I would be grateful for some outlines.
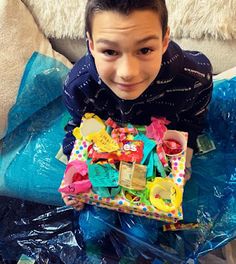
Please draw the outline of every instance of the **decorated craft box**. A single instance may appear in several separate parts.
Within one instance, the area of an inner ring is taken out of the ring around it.
[[[169,122],[164,118],[158,119],[152,117],[152,122],[149,126],[143,127],[136,127],[129,124],[125,126],[118,125],[110,119],[105,122],[95,115],[91,113],[87,113],[83,118],[79,128],[74,129],[73,133],[76,138],[75,144],[68,163],[59,191],[66,194],[77,196],[82,202],[126,213],[138,215],[169,222],[176,222],[183,219],[182,206],[182,201],[184,184],[185,166],[185,160],[187,144],[187,133],[174,130],[167,130],[166,126]]]

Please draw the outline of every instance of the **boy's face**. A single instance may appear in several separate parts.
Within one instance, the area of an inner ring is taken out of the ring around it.
[[[88,36],[89,42],[89,46],[91,53],[94,58],[96,67],[99,75],[102,80],[120,99],[131,100],[138,98],[148,87],[153,81],[159,72],[161,66],[162,56],[167,49],[169,38],[169,29],[163,39],[161,25],[159,16],[156,12],[148,11],[134,11],[128,16],[117,13],[118,12],[106,11],[95,14],[92,21],[92,36]]]

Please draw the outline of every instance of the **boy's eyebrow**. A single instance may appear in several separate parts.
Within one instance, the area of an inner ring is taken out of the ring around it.
[[[141,39],[136,42],[137,44],[141,44],[146,42],[150,40],[159,40],[160,38],[159,36],[155,35],[151,35],[146,37],[142,39]],[[99,38],[101,39],[96,40],[97,45],[99,43],[106,44],[114,46],[118,46],[119,45],[115,42],[107,39]]]
[[[141,44],[146,42],[150,40],[158,40],[161,38],[159,36],[155,35],[152,35],[148,36],[142,39],[137,41],[137,44]]]
[[[119,45],[115,42],[113,41],[111,41],[107,39],[99,38],[101,39],[96,40],[96,43],[99,44],[99,43],[106,44],[114,46],[115,46]]]

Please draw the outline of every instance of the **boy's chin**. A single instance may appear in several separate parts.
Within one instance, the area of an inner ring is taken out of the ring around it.
[[[133,94],[129,93],[115,93],[117,97],[118,97],[123,100],[134,100],[140,97],[142,93],[137,93]]]

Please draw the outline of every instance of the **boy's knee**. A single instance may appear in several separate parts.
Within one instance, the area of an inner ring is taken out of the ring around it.
[[[158,229],[164,224],[161,222],[156,220],[138,216],[126,214],[122,214],[121,216],[120,214],[121,227],[124,232],[129,235],[148,243],[154,243],[158,238]]]
[[[86,206],[85,209],[78,214],[78,221],[80,229],[83,234],[83,237],[85,241],[90,240],[98,240],[104,237],[112,230],[113,226],[115,226],[117,221],[117,213],[114,211],[108,210],[106,209],[93,206]]]

